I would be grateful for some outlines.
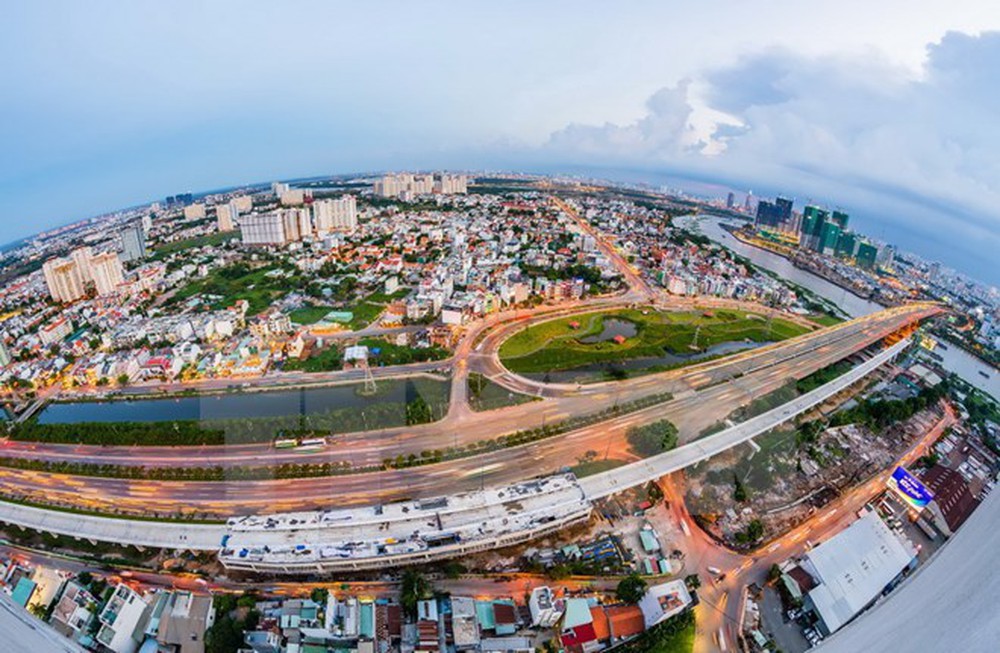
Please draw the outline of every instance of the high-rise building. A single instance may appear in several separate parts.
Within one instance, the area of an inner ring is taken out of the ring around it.
[[[106,252],[93,256],[90,261],[91,272],[97,295],[102,296],[107,296],[115,293],[124,279],[121,261],[116,252]]]
[[[863,242],[859,244],[856,260],[858,267],[869,270],[876,268],[876,260],[878,256],[878,248],[873,244],[869,242]]]
[[[837,210],[834,210],[832,214],[832,219],[842,230],[846,230],[848,226],[849,220],[849,215],[845,212]]]
[[[249,213],[253,208],[253,201],[251,196],[247,195],[241,195],[232,198],[230,204],[234,206],[240,214]]]
[[[84,246],[74,249],[70,254],[70,258],[76,265],[78,274],[82,283],[86,283],[92,280],[90,265],[90,261],[93,255],[91,246]]]
[[[299,209],[290,209],[282,211],[285,233],[288,241],[298,241],[313,235],[313,230],[310,213],[308,209],[303,208]]]
[[[8,349],[5,343],[0,336],[0,368],[3,368],[7,366],[12,362],[12,358]]]
[[[288,242],[285,229],[285,223],[281,213],[274,212],[259,214],[250,214],[240,219],[240,227],[242,242],[246,245],[283,245]]]
[[[311,198],[311,191],[300,189],[287,189],[279,195],[279,201],[282,206],[295,206],[303,204],[307,198]]]
[[[840,227],[835,222],[824,222],[820,239],[818,250],[821,253],[832,256],[835,253],[838,241],[841,235]]]
[[[271,187],[272,192],[276,197],[280,197],[283,194],[289,191],[290,187],[289,184],[280,182],[272,182]]]
[[[442,173],[437,180],[430,174],[415,175],[408,173],[400,173],[398,174],[388,174],[375,181],[373,187],[374,193],[382,197],[407,197],[434,193],[447,194],[467,194],[467,177],[463,175],[457,175]]]
[[[235,226],[235,218],[238,214],[238,211],[232,202],[228,204],[221,204],[216,206],[217,228],[219,232],[228,232],[234,230]]]
[[[442,173],[438,181],[434,185],[434,191],[441,194],[467,194],[467,177],[464,175],[455,175]]]
[[[803,211],[802,219],[800,227],[800,244],[804,248],[819,252],[823,251],[823,234],[827,224],[830,223],[830,212],[827,210],[814,205],[807,205]],[[837,247],[834,243],[833,248]]]
[[[206,216],[205,205],[201,202],[196,204],[191,204],[184,207],[183,212],[184,218],[187,220],[193,220],[204,219]]]
[[[880,248],[876,259],[877,266],[884,268],[889,269],[893,267],[895,255],[895,247],[888,245],[887,246]]]
[[[774,202],[764,201],[759,202],[757,206],[755,224],[758,228],[779,231],[791,231],[794,227],[792,212],[793,201],[779,196]]]
[[[729,209],[733,209],[735,205],[735,196],[733,192],[729,192],[727,197],[726,206]]]
[[[142,216],[141,221],[141,226],[144,234],[148,234],[148,233],[152,228],[152,214],[147,214]]]
[[[837,242],[836,248],[835,252],[836,256],[847,259],[851,259],[855,258],[860,242],[858,235],[850,232],[842,232]]]
[[[43,265],[43,274],[51,297],[56,301],[66,303],[74,301],[83,297],[85,293],[84,286],[77,264],[70,258],[57,258],[46,261]]]
[[[122,260],[129,262],[144,259],[147,254],[145,238],[145,234],[141,226],[135,223],[128,226],[121,232],[122,254]]]
[[[321,200],[313,203],[312,208],[316,231],[319,236],[324,236],[334,231],[351,231],[357,227],[357,208],[356,199],[349,194],[337,199]]]

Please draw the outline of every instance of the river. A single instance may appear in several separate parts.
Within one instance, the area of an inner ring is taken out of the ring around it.
[[[407,402],[418,396],[424,396],[425,400],[436,408],[447,401],[448,384],[431,380],[401,381],[379,381],[377,394],[370,396],[361,395],[356,384],[289,390],[279,390],[169,398],[118,400],[95,402],[56,402],[45,407],[38,417],[39,423],[122,422],[151,422],[185,420],[212,420],[242,418],[264,418],[322,414],[348,408],[362,411],[373,404],[394,404],[398,406],[400,414],[404,413]]]
[[[852,317],[859,317],[883,309],[880,305],[861,298],[809,272],[796,267],[784,257],[743,243],[721,227],[722,223],[741,224],[737,221],[711,216],[689,216],[678,220],[681,226],[699,232],[750,260],[755,264],[797,284],[834,303]],[[1000,400],[1000,371],[953,344],[942,343],[935,351],[941,358],[941,365],[978,389]]]
[[[780,277],[807,289],[833,303],[851,317],[860,317],[882,310],[883,306],[862,298],[814,274],[796,267],[786,258],[765,250],[745,244],[734,237],[720,225],[728,223],[735,225],[743,224],[739,221],[709,216],[689,216],[678,220],[680,225],[699,232],[749,260],[759,267],[772,271]]]

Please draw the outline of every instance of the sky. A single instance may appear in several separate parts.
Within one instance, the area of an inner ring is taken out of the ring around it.
[[[416,168],[630,171],[655,178],[717,182],[765,196],[780,194],[848,209],[856,229],[1000,285],[1000,79],[1000,4],[993,0],[903,1],[678,0],[653,2],[305,2],[53,2],[41,0],[5,7],[0,39],[0,243],[103,212],[173,194],[276,179],[371,170]]]

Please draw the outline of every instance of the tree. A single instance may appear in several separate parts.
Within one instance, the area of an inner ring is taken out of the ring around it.
[[[644,426],[634,427],[629,429],[626,436],[632,450],[643,456],[652,456],[674,448],[677,444],[678,434],[676,426],[670,420],[661,420]]]
[[[690,589],[698,589],[701,585],[700,576],[696,573],[689,575],[685,577],[685,582],[686,586]]]
[[[733,499],[738,502],[746,502],[749,497],[746,489],[744,485],[737,475],[734,472],[734,488]]]
[[[316,603],[321,605],[325,605],[328,599],[329,594],[329,590],[325,588],[316,588],[312,590],[310,595],[310,599]]]
[[[427,423],[432,421],[432,416],[430,407],[425,400],[421,396],[417,396],[406,404],[406,421],[408,425]]]
[[[620,601],[630,604],[637,604],[645,594],[647,586],[646,580],[634,572],[619,582],[616,589],[616,596]]]
[[[130,380],[128,374],[123,373],[119,375],[116,380],[119,386],[127,386]]]
[[[776,582],[780,578],[782,573],[780,567],[776,564],[772,564],[768,572],[768,582]]]
[[[431,585],[423,575],[418,571],[411,569],[407,569],[402,576],[400,603],[404,613],[411,618],[417,617],[417,608],[419,601],[430,597],[432,592]]]

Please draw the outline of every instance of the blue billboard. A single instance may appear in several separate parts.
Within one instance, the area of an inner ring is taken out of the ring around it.
[[[896,491],[909,505],[918,510],[924,508],[933,498],[932,493],[914,476],[903,467],[898,466],[894,471],[888,483],[889,487]]]

